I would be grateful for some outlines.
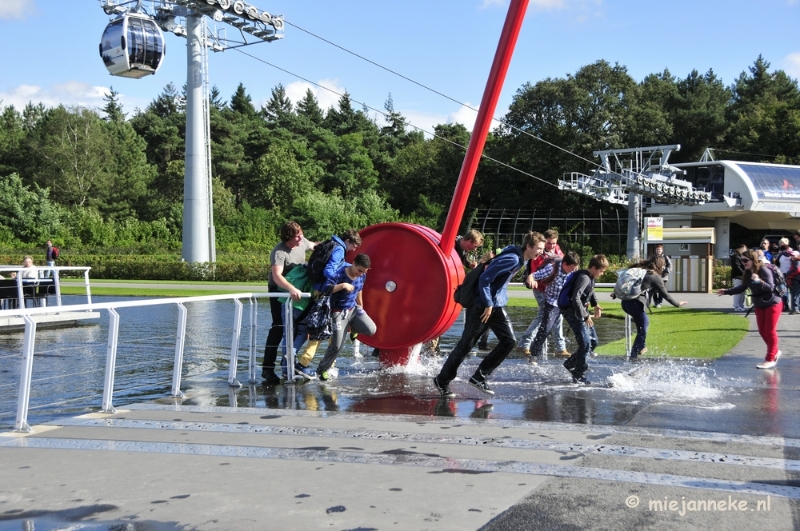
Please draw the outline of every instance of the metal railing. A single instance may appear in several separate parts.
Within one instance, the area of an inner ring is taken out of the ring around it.
[[[235,308],[228,377],[229,387],[242,387],[237,377],[237,366],[243,315],[243,305],[240,299],[248,299],[250,303],[250,329],[248,373],[250,383],[256,383],[256,366],[257,298],[287,297],[287,293],[239,293],[233,294],[189,297],[60,306],[58,311],[84,311],[107,310],[110,317],[101,412],[112,413],[116,411],[113,404],[114,381],[117,349],[119,338],[119,315],[116,309],[173,304],[177,306],[179,312],[175,348],[171,396],[184,398],[180,389],[187,319],[186,303],[210,301],[234,300]],[[19,392],[15,431],[24,432],[33,431],[27,422],[36,335],[36,322],[32,316],[56,313],[53,307],[23,308],[0,311],[0,317],[21,317],[25,324]],[[293,341],[294,331],[292,301],[289,297],[284,306],[283,320],[285,328],[287,364],[287,382],[294,382],[295,378],[303,378],[294,374],[295,355]],[[309,298],[311,293],[302,293],[301,298]]]
[[[60,272],[65,271],[83,271],[85,292],[87,299],[87,303],[91,305],[91,293],[89,281],[89,272],[92,267],[54,266],[35,266],[36,277],[32,278],[24,278],[23,275],[31,269],[20,266],[0,266],[0,277],[5,273],[14,273],[17,286],[17,303],[19,308],[24,308],[25,304],[24,287],[37,287],[53,285],[55,289],[56,301],[57,306],[62,306],[61,289]],[[50,272],[52,276],[40,276],[41,273],[47,273]]]

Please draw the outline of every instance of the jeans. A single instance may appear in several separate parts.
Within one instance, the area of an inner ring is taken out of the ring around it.
[[[341,350],[344,344],[347,334],[348,327],[359,334],[370,336],[374,334],[378,329],[372,320],[360,306],[357,306],[348,310],[332,312],[332,328],[333,334],[329,341],[328,347],[322,360],[317,367],[317,372],[320,374],[328,370],[333,364]]]
[[[438,383],[443,386],[447,385],[456,378],[458,369],[476,343],[487,326],[498,339],[498,343],[482,361],[475,373],[477,379],[482,380],[489,376],[505,359],[514,347],[516,341],[509,317],[504,307],[494,307],[486,324],[481,321],[481,316],[486,308],[480,304],[476,303],[466,310],[465,323],[461,338],[445,362],[438,376]]]
[[[586,360],[591,348],[592,339],[589,326],[578,317],[573,312],[568,310],[564,317],[575,335],[578,345],[578,351],[574,353],[564,364],[566,368],[570,369],[575,378],[581,378],[588,368]]]
[[[800,278],[796,280],[792,279],[791,283],[789,285],[790,296],[792,303],[791,310],[796,311],[794,312],[800,311]]]
[[[636,326],[637,331],[636,336],[631,349],[630,358],[635,360],[646,345],[646,338],[649,325],[649,318],[646,311],[645,305],[637,299],[631,300],[622,300],[621,305],[624,312],[630,315]]]
[[[546,304],[545,294],[537,290],[532,290],[539,309],[535,318],[530,324],[523,335],[520,339],[518,345],[524,349],[530,349],[531,344],[537,332],[542,320],[543,314],[542,310]],[[559,352],[566,350],[566,341],[563,332],[563,319],[559,316],[551,332],[556,342],[556,351]],[[545,341],[543,347],[543,351],[547,351],[547,338],[545,335]]]
[[[52,278],[54,272],[50,269],[45,269],[42,274],[43,279],[44,278]],[[49,260],[45,262],[48,267],[55,267],[55,261]]]
[[[532,355],[539,357],[543,356],[545,340],[547,336],[552,330],[556,324],[561,318],[561,313],[558,307],[545,303],[539,312],[542,314],[541,323],[537,331],[533,342]]]
[[[264,352],[263,367],[266,370],[274,370],[278,349],[284,334],[283,313],[283,305],[274,297],[269,299],[270,305],[270,309],[272,320],[272,325],[268,333]]]
[[[745,306],[745,293],[740,293],[733,296],[733,305],[735,309],[744,308]],[[733,279],[733,287],[736,287],[742,284],[741,278]]]

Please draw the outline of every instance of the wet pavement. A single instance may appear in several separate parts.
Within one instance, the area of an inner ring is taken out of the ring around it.
[[[783,316],[778,324],[783,354],[776,370],[757,370],[765,349],[750,315],[750,331],[732,351],[716,361],[650,359],[633,367],[620,358],[593,357],[591,377],[599,384],[586,388],[570,384],[556,359],[534,367],[519,359],[508,359],[493,376],[494,396],[484,395],[461,380],[452,383],[457,399],[440,400],[429,382],[445,359],[426,355],[410,367],[382,370],[368,355],[360,360],[349,354],[339,361],[340,377],[334,381],[229,389],[221,372],[187,379],[184,402],[165,399],[125,406],[112,415],[98,414],[53,420],[25,437],[8,433],[0,435],[0,529],[154,529],[334,529],[338,530],[437,529],[500,531],[538,529],[745,529],[763,527],[778,531],[800,529],[800,408],[799,316]],[[692,307],[729,311],[730,298],[682,294]],[[469,375],[480,358],[470,357],[459,374]],[[445,338],[445,349],[457,339],[457,329]]]

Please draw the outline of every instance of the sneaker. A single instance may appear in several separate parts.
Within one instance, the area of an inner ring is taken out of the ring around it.
[[[556,352],[555,356],[558,357],[564,357],[568,358],[572,355],[571,354],[568,350],[564,349],[564,350],[557,352]]]
[[[789,315],[794,315],[798,314],[798,311],[794,310],[791,310],[789,313]]]
[[[324,372],[317,372],[317,378],[321,381],[328,381],[332,379],[332,375],[327,371],[322,371]]]
[[[566,360],[563,364],[564,368],[569,371],[567,372],[573,373],[576,367],[576,360],[573,358],[571,358]]]
[[[659,309],[657,308],[662,308],[662,304],[658,303],[660,304],[656,304],[655,307],[655,308]]]
[[[756,367],[760,369],[770,369],[775,367],[778,361],[774,360],[772,361],[765,361],[757,365]]]
[[[489,350],[489,348],[488,343],[480,343],[478,346],[478,350],[481,351],[485,351]]]
[[[538,359],[537,357],[530,354],[529,353],[526,357],[528,364],[532,365],[533,366],[538,366]]]
[[[487,394],[494,395],[494,391],[489,387],[485,379],[481,380],[476,379],[473,375],[469,380],[469,384],[481,391]]]
[[[280,383],[281,379],[275,374],[273,370],[266,367],[262,369],[262,373],[261,375],[267,384],[275,384]]]
[[[456,396],[455,393],[450,390],[448,385],[441,385],[438,380],[438,376],[433,378],[433,383],[435,387],[439,392],[442,398],[452,398]]]
[[[305,367],[300,364],[300,362],[296,362],[294,369],[294,373],[307,379],[312,379],[316,378],[316,372],[309,367]]]
[[[583,376],[578,376],[580,377],[573,376],[573,383],[587,386],[591,385],[591,383],[588,379]]]

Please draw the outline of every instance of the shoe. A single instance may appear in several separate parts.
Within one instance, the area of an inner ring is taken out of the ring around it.
[[[538,364],[538,357],[528,354],[526,357],[527,363],[533,366],[537,366]]]
[[[448,385],[441,385],[438,380],[438,376],[433,378],[433,383],[435,387],[439,392],[442,398],[452,398],[456,396],[455,393],[450,390]]]
[[[594,351],[590,351],[589,356],[592,357],[596,357],[599,355]]]
[[[488,343],[480,343],[478,346],[478,350],[481,351],[485,351],[489,350],[489,348]]]
[[[322,372],[318,372],[316,373],[317,377],[320,381],[328,381],[334,378],[333,377],[329,372],[330,371],[324,371]]]
[[[791,310],[789,313],[789,315],[797,315],[798,313],[799,312],[795,310]]]
[[[481,391],[487,394],[494,395],[494,391],[489,387],[485,379],[481,380],[476,379],[474,375],[469,379],[469,384]]]
[[[641,349],[640,354],[643,354],[647,352],[648,350],[646,346],[645,348]]]
[[[662,304],[658,303],[660,304],[656,304],[655,307],[655,308],[659,309],[657,308],[662,308]]]
[[[756,367],[760,369],[770,369],[775,367],[778,361],[774,360],[772,361],[765,361],[757,365]]]
[[[373,348],[371,355],[372,357],[379,358],[380,354],[380,352],[378,348]]]
[[[573,358],[568,358],[563,364],[564,367],[568,372],[573,373],[573,372],[576,368],[576,360]]]
[[[591,383],[588,379],[583,376],[578,376],[580,377],[573,376],[573,383],[587,386],[591,385]]]
[[[564,349],[564,350],[557,352],[556,352],[555,356],[558,357],[564,357],[568,358],[572,355],[571,354],[568,350]]]
[[[281,379],[275,374],[273,370],[266,367],[262,369],[262,378],[267,381],[264,383],[271,384],[275,384],[280,383]]]
[[[294,369],[295,375],[298,375],[308,379],[312,379],[316,378],[316,372],[309,367],[305,367],[300,364],[300,362],[296,362]]]

